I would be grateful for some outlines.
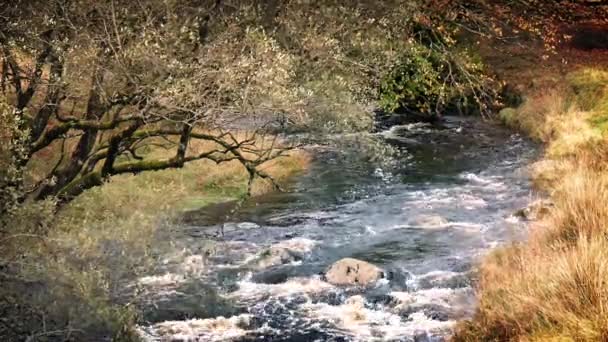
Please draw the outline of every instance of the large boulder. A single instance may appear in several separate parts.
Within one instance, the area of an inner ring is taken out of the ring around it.
[[[334,285],[352,286],[354,285],[367,286],[385,277],[385,272],[380,268],[370,263],[360,260],[352,258],[345,258],[336,262],[329,267],[325,273],[325,277],[327,282]]]

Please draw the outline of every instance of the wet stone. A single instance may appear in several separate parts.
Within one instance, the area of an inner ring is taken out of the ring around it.
[[[445,218],[439,215],[418,215],[411,223],[411,224],[418,227],[431,228],[442,228],[449,224],[449,221]]]
[[[205,267],[200,272],[198,257],[187,263],[182,273],[201,274],[197,279],[216,287],[218,299],[180,298],[171,302],[160,300],[150,304],[159,310],[176,310],[159,319],[175,319],[204,318],[193,322],[170,322],[177,330],[163,334],[154,334],[157,324],[152,327],[150,342],[165,341],[184,336],[190,341],[284,341],[297,342],[320,341],[381,341],[437,342],[449,335],[453,320],[470,317],[474,312],[475,297],[468,278],[472,263],[491,243],[511,240],[512,225],[525,226],[524,219],[509,223],[503,219],[528,201],[529,191],[528,181],[519,171],[534,155],[532,145],[506,131],[462,118],[447,119],[447,129],[438,130],[430,125],[410,125],[390,132],[398,137],[396,148],[403,142],[407,145],[395,166],[360,160],[361,151],[316,153],[309,170],[293,185],[298,194],[278,194],[270,201],[253,200],[243,209],[231,215],[230,205],[215,206],[186,217],[179,232],[189,238],[187,246],[197,245],[209,235],[220,241],[210,256],[194,249],[193,254],[205,256]],[[339,267],[329,263],[347,256],[361,259]],[[249,316],[249,324],[240,325],[234,315]],[[198,288],[178,289],[190,293],[203,292]],[[488,186],[489,180],[510,186]],[[224,225],[223,235],[218,235],[218,227]],[[487,205],[476,205],[481,200],[487,201]]]
[[[414,338],[413,337],[413,342],[443,342],[446,340],[442,337],[430,336],[427,332],[423,331],[419,332],[416,332]]]
[[[331,291],[319,297],[312,300],[311,303],[315,304],[320,303],[326,303],[330,305],[336,306],[340,305],[344,303],[347,297],[344,292],[340,292]]]
[[[377,266],[361,260],[350,258],[344,258],[331,265],[327,270],[325,274],[325,278],[330,284],[337,285],[364,286],[368,286],[385,277],[385,272]]]
[[[408,288],[408,283],[412,278],[412,274],[407,271],[400,269],[389,269],[385,272],[386,278],[389,282],[390,288],[393,290],[404,290]]]
[[[303,260],[311,251],[316,244],[316,242],[312,240],[301,238],[295,238],[293,239],[283,241],[271,246],[260,253],[259,257],[255,263],[254,268],[258,269],[262,269]]]
[[[532,221],[538,220],[550,213],[551,208],[555,205],[551,201],[540,199],[542,200],[537,200],[531,203],[524,208],[517,210],[513,215],[520,218],[525,220]]]
[[[299,265],[280,265],[259,271],[252,275],[251,281],[256,283],[267,284],[278,284],[283,283],[292,278],[309,277],[321,274],[323,270],[323,266],[312,263],[303,263]]]
[[[471,286],[471,280],[468,274],[457,273],[450,275],[444,275],[440,274],[435,276],[429,276],[419,279],[417,283],[417,288],[421,289],[442,288],[448,288],[453,289],[466,288]]]
[[[218,295],[216,290],[207,285],[197,282],[185,284],[181,286],[174,292],[164,297],[159,302],[152,304],[147,304],[143,306],[143,317],[146,321],[155,323],[164,321],[181,320],[196,318],[210,318],[220,316],[224,316],[229,317],[243,312],[230,302]]]
[[[397,299],[389,294],[382,294],[378,295],[366,296],[366,300],[376,306],[388,306],[390,307],[395,306],[399,303],[398,299]]]
[[[425,316],[431,319],[444,322],[450,320],[454,314],[452,313],[450,308],[441,305],[435,304],[426,304],[422,305],[414,305],[408,306],[405,310],[401,310],[399,313],[401,316],[406,317],[406,321],[414,313],[422,312]]]
[[[291,276],[290,272],[283,268],[275,268],[270,270],[264,271],[260,273],[254,274],[251,279],[254,283],[271,284],[278,284],[286,282]]]

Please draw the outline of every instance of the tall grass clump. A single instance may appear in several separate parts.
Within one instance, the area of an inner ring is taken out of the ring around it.
[[[479,271],[480,306],[474,319],[461,325],[454,341],[543,341],[547,340],[564,341],[600,341],[608,338],[608,250],[608,176],[580,170],[567,178],[551,198],[556,203],[549,216],[532,227],[530,240],[524,244],[512,246],[498,251],[485,260]]]

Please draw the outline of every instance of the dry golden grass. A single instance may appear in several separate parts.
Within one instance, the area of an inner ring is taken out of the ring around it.
[[[479,270],[479,307],[474,319],[459,324],[453,341],[608,341],[608,158],[608,141],[601,126],[595,120],[605,114],[602,104],[608,97],[608,92],[598,79],[608,80],[608,73],[601,70],[583,70],[567,77],[564,87],[531,96],[523,106],[508,113],[510,123],[524,130],[547,145],[545,157],[533,167],[533,176],[537,184],[549,191],[554,205],[547,216],[532,225],[529,241],[498,250],[484,260]],[[594,96],[595,102],[588,102],[590,96]]]
[[[480,305],[474,320],[461,324],[454,341],[602,341],[608,339],[608,229],[608,176],[580,170],[568,176],[552,197],[555,203],[550,215],[532,227],[530,239],[527,243],[506,248],[498,251],[486,259],[479,270]]]

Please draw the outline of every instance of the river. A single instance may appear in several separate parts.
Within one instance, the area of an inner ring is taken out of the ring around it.
[[[472,267],[479,258],[498,245],[525,238],[527,225],[511,213],[525,206],[533,195],[526,168],[538,155],[538,146],[512,132],[479,119],[451,117],[440,127],[423,124],[396,126],[376,136],[401,153],[388,161],[378,161],[357,151],[356,144],[342,148],[318,148],[312,166],[292,184],[290,191],[255,198],[224,222],[226,206],[219,205],[188,213],[176,228],[176,243],[160,265],[158,273],[139,280],[145,302],[145,319],[148,323],[138,328],[146,341],[443,341],[457,320],[470,317],[475,307]],[[344,257],[358,258],[382,267],[390,276],[367,288],[334,286],[324,281],[322,273],[332,263]],[[207,239],[221,231],[223,235],[209,253]]]

